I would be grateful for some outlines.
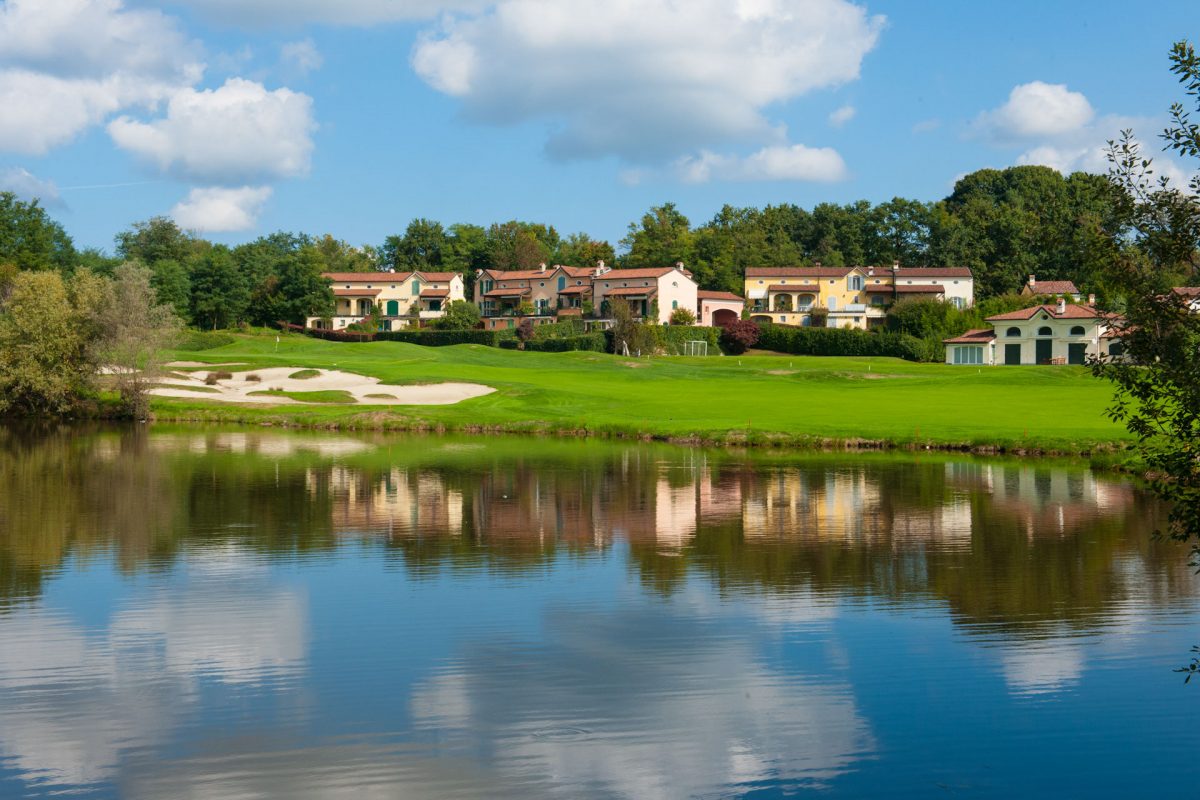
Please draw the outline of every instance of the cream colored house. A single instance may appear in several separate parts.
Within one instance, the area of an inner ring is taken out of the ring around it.
[[[335,299],[335,311],[331,318],[310,317],[305,323],[311,328],[341,330],[377,311],[382,330],[395,330],[442,316],[448,302],[465,299],[463,279],[460,274],[451,272],[359,272],[355,273],[324,273],[323,277],[329,279]]]
[[[825,316],[825,327],[865,329],[883,324],[887,307],[898,300],[908,297],[932,297],[951,303],[961,308],[973,305],[973,276],[968,268],[904,268],[894,265],[890,267],[781,267],[747,268],[745,280],[745,292],[753,319],[793,325],[813,325],[814,311]]]
[[[994,364],[1085,364],[1088,358],[1121,354],[1119,340],[1115,334],[1117,322],[1090,305],[1070,304],[1061,299],[1058,304],[1037,306],[986,318],[994,326],[995,340]],[[947,343],[947,363],[959,363],[951,360],[951,349],[960,345]]]
[[[611,300],[621,298],[628,302],[634,313],[650,322],[665,324],[669,321],[672,311],[677,308],[699,309],[698,288],[690,273],[680,262],[673,267],[611,270],[592,277],[593,301],[601,317],[610,317]]]
[[[960,365],[986,365],[990,366],[996,364],[996,335],[993,329],[972,329],[957,337],[943,340],[946,347],[946,363]]]

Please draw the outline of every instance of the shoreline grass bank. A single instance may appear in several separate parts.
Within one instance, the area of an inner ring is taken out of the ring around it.
[[[651,440],[687,445],[768,447],[813,450],[933,450],[991,455],[1088,457],[1116,463],[1131,458],[1131,435],[1104,415],[1112,390],[1080,367],[960,367],[883,358],[832,358],[780,356],[630,358],[589,352],[555,353],[518,352],[472,345],[432,348],[394,342],[335,343],[286,334],[276,344],[274,336],[237,336],[232,343],[205,351],[180,351],[172,357],[236,372],[267,367],[344,370],[374,377],[393,385],[463,381],[495,387],[495,393],[445,406],[308,405],[247,407],[197,399],[154,398],[153,417],[162,422],[213,423],[336,430],[420,431]]]

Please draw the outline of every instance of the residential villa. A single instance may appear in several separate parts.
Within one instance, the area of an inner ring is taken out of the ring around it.
[[[401,329],[417,322],[440,318],[449,302],[465,299],[463,280],[457,272],[378,272],[324,273],[323,277],[329,279],[335,299],[335,312],[330,318],[310,317],[306,320],[307,326],[317,329],[341,330],[375,313],[379,316],[381,329],[389,331]]]
[[[1062,297],[1068,300],[1078,303],[1083,301],[1083,296],[1073,282],[1068,280],[1044,281],[1038,281],[1036,275],[1030,274],[1027,282],[1020,292],[1021,296],[1043,296]]]
[[[887,308],[897,300],[909,297],[929,297],[952,303],[961,309],[974,304],[973,277],[970,269],[961,267],[927,268],[903,268],[894,263],[891,267],[753,267],[746,270],[745,291],[752,320],[810,327],[824,317],[826,327],[866,329],[884,324]]]
[[[695,311],[699,308],[698,287],[690,272],[685,269],[681,262],[672,267],[612,270],[595,275],[592,280],[593,302],[602,317],[610,316],[611,301],[618,297],[628,302],[634,314],[652,322],[665,324],[669,321],[672,311],[678,308],[684,308]]]
[[[523,316],[532,317],[536,323],[550,322],[561,316],[581,316],[586,303],[591,301],[593,276],[607,270],[601,261],[596,269],[557,265],[548,268],[545,264],[534,270],[504,270],[485,269],[476,271],[474,300],[484,320],[484,327],[490,329],[515,326],[517,319]]]
[[[1061,299],[1057,304],[1046,304],[988,317],[993,329],[971,330],[958,337],[944,340],[947,364],[978,365],[1086,364],[1090,357],[1121,356],[1122,348],[1117,334],[1118,321],[1091,305],[1070,304]]]

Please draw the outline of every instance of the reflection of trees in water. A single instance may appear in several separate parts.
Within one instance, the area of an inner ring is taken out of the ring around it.
[[[111,548],[124,571],[168,565],[181,549],[235,544],[268,558],[330,549],[347,537],[367,538],[417,578],[458,570],[490,570],[519,574],[547,569],[556,560],[607,551],[616,539],[628,544],[631,567],[650,590],[671,594],[693,575],[704,575],[723,591],[809,592],[890,599],[937,598],[968,621],[1025,627],[1050,621],[1091,620],[1135,597],[1162,604],[1191,592],[1191,578],[1170,546],[1153,544],[1148,535],[1160,521],[1158,507],[1127,485],[1041,464],[902,459],[853,461],[816,456],[778,465],[690,450],[557,444],[546,451],[480,446],[469,455],[440,459],[430,447],[401,447],[355,462],[334,462],[320,453],[299,458],[286,436],[276,433],[157,435],[133,429],[84,436],[75,431],[26,436],[0,431],[0,598],[33,598],[68,556],[82,557]],[[339,457],[354,450],[342,442]]]
[[[302,474],[294,469],[276,471],[269,462],[221,452],[219,447],[190,454],[186,448],[162,447],[163,439],[138,427],[89,434],[73,428],[24,433],[0,427],[0,611],[8,602],[38,597],[45,580],[56,573],[68,557],[84,560],[110,551],[118,568],[126,572],[167,567],[183,545],[206,547],[236,542],[255,552],[274,553],[329,548],[334,545],[327,499],[307,493]]]

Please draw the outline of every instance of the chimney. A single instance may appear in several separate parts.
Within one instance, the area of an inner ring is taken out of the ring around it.
[[[1060,316],[1065,314],[1066,308],[1066,302],[1064,298],[1060,298],[1058,304],[1057,312]]]
[[[875,269],[873,266],[868,268],[867,273],[868,277],[873,277],[875,273]]]
[[[819,268],[823,265],[822,264],[820,260],[814,262],[814,267]]]
[[[597,261],[597,268],[599,271],[603,271],[605,267],[605,263],[603,259],[601,259]]]
[[[546,263],[542,262],[539,266],[539,271],[543,273],[547,270],[547,266]]]
[[[1088,306],[1094,306],[1096,302],[1096,296],[1093,292],[1088,295]]]
[[[674,266],[675,269],[679,271],[683,271],[684,267],[684,263],[681,261],[677,261]]]
[[[1028,284],[1031,290],[1031,291],[1035,289],[1036,285],[1036,276],[1033,274],[1029,274]]]
[[[899,260],[894,260],[892,266],[892,270],[897,272],[900,268],[900,264]]]

